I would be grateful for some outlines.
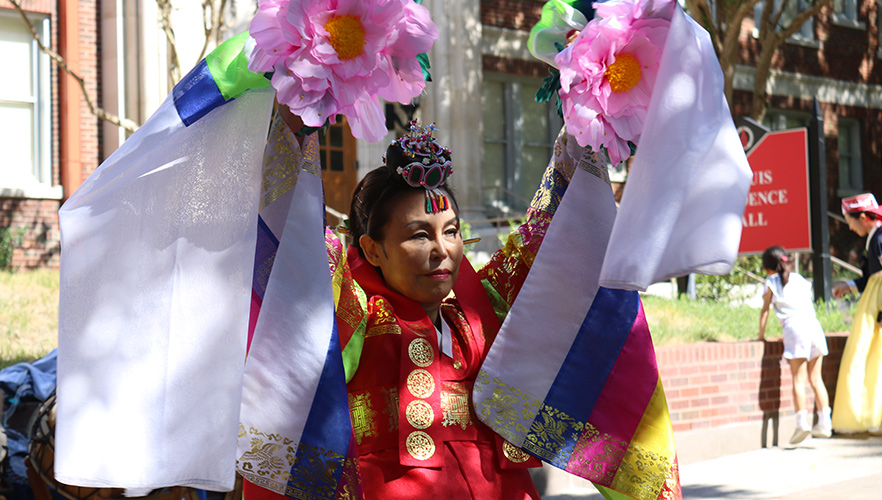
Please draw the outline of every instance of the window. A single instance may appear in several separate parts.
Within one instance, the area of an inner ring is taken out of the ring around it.
[[[484,138],[482,168],[485,205],[497,216],[520,215],[528,207],[551,155],[554,141],[562,123],[553,100],[549,103],[539,103],[535,101],[535,95],[543,80],[485,73],[482,101]]]
[[[860,128],[858,121],[839,117],[838,124],[838,161],[839,183],[838,195],[847,196],[863,192],[862,163],[861,159]]]
[[[60,198],[60,188],[52,189],[50,151],[50,75],[49,58],[40,51],[28,28],[16,13],[2,13],[0,17],[0,66],[9,70],[6,78],[0,79],[0,151],[3,151],[4,160],[0,168],[0,196]],[[50,20],[45,17],[30,17],[32,25],[44,44],[49,45]]]
[[[858,21],[858,17],[857,0],[833,0],[833,14],[832,18],[834,23],[842,25],[862,28],[865,26]]]
[[[775,0],[771,17],[774,17],[781,7],[781,2],[784,1],[783,13],[779,19],[778,28],[779,30],[790,25],[798,13],[810,8],[811,4],[806,0]],[[815,42],[813,18],[809,18],[801,27],[800,30],[793,34],[790,39],[794,41],[805,42]],[[765,2],[761,1],[755,5],[754,10],[755,30],[758,30],[761,23],[762,16]]]
[[[785,130],[797,128],[807,127],[812,116],[808,113],[795,111],[781,110],[768,110],[763,120],[762,124],[771,131]]]

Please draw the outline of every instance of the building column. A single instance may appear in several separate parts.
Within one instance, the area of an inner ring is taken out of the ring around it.
[[[64,199],[70,197],[83,181],[82,163],[80,142],[81,132],[81,99],[79,84],[67,73],[59,71],[59,110],[60,176]],[[58,51],[71,71],[79,75],[80,68],[79,13],[77,0],[61,0],[58,4]]]
[[[426,94],[421,98],[420,112],[423,123],[436,122],[439,131],[435,134],[442,144],[451,148],[454,170],[451,183],[456,192],[461,217],[467,221],[482,218],[486,215],[483,202],[482,181],[482,74],[480,0],[429,0],[425,4],[439,29],[439,37],[429,54],[433,81],[427,85]]]

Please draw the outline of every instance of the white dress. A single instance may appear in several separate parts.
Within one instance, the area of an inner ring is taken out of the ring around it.
[[[782,287],[780,275],[776,274],[767,277],[765,282],[764,295],[768,290],[772,290],[772,298],[771,302],[782,328],[784,345],[784,358],[788,359],[799,358],[811,359],[828,353],[825,336],[822,328],[816,317],[812,301],[812,284],[797,273],[791,272],[786,286]]]

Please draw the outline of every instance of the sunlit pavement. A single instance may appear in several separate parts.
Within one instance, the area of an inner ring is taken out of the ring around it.
[[[873,437],[867,434],[843,436],[837,435],[830,439],[809,439],[796,446],[769,448],[726,456],[681,466],[681,480],[684,499],[696,500],[709,499],[757,500],[761,499],[802,500],[840,499],[859,500],[882,499],[882,437]],[[550,500],[602,499],[598,492],[590,490],[584,483],[577,484],[554,474],[547,477],[543,499]],[[541,477],[536,483],[541,487]]]

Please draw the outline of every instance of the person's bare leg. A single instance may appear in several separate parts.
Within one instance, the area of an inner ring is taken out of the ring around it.
[[[806,363],[806,358],[795,358],[788,360],[790,365],[793,385],[792,386],[794,404],[797,412],[806,410],[805,395],[805,385],[807,376]]]
[[[793,398],[796,411],[797,423],[794,433],[790,440],[790,444],[796,444],[802,441],[810,435],[811,426],[808,419],[808,413],[806,409],[805,398],[805,385],[807,377],[806,362],[805,358],[788,359],[790,365],[792,377],[793,391]]]
[[[817,412],[818,422],[812,429],[812,433],[813,437],[831,437],[832,433],[831,410],[829,406],[829,397],[822,378],[822,373],[823,355],[808,361],[808,379],[814,393],[815,399],[815,405]]]

